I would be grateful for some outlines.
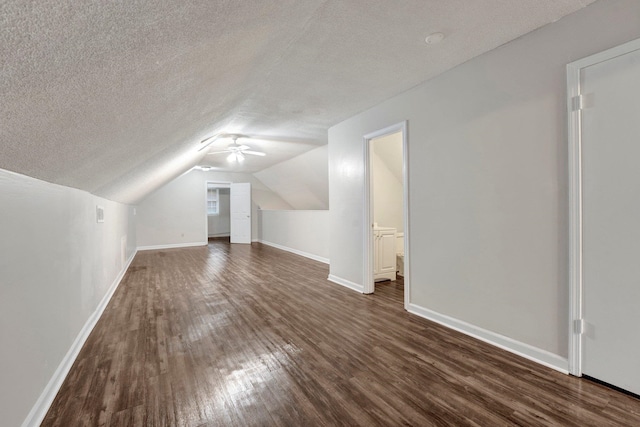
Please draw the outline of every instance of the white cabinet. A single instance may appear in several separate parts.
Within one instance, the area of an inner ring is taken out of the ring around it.
[[[374,245],[374,281],[389,279],[387,280],[396,280],[396,228],[376,227],[373,229]]]

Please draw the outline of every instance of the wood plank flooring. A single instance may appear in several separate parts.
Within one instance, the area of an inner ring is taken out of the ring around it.
[[[375,295],[365,296],[327,281],[328,266],[260,244],[234,245],[214,240],[208,247],[139,252],[114,297],[83,348],[46,417],[42,426],[515,426],[640,426],[640,401],[597,384],[558,373],[408,313],[402,307],[402,284],[394,282],[378,283]]]

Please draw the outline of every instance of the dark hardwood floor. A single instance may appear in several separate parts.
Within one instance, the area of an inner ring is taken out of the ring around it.
[[[326,281],[328,266],[260,244],[234,246],[222,241],[211,241],[208,247],[143,252],[139,253],[76,361],[44,421],[43,426],[321,426],[515,426],[640,426],[640,401],[592,382],[564,375],[403,311],[401,284],[394,282],[377,283],[375,295],[365,296]]]

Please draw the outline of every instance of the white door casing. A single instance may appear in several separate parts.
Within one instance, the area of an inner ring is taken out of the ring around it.
[[[251,183],[232,183],[230,189],[230,243],[251,244]]]
[[[587,375],[640,395],[640,342],[637,338],[637,326],[640,322],[640,228],[636,225],[640,214],[640,168],[637,161],[640,157],[640,41],[634,41],[568,65],[570,166],[571,200],[570,256],[572,317],[571,332],[571,345],[569,351],[570,372],[575,375]]]
[[[364,181],[363,244],[364,266],[363,277],[363,293],[368,294],[373,293],[375,288],[374,278],[373,229],[373,213],[371,140],[402,131],[403,166],[402,170],[403,180],[403,207],[404,241],[404,306],[407,310],[411,300],[411,258],[410,253],[411,227],[409,211],[410,207],[409,196],[409,161],[408,132],[408,122],[404,121],[362,136],[365,171]]]

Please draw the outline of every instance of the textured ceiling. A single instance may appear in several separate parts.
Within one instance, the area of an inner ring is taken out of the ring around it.
[[[218,131],[277,137],[305,142],[307,149],[324,144],[328,127],[471,58],[589,4],[593,0],[406,0],[394,3],[387,0],[333,0],[221,1],[126,0],[106,1],[72,0],[5,0],[0,3],[0,168],[88,191],[115,200],[131,203],[202,160],[204,153],[195,151],[200,140]],[[448,37],[439,45],[424,44],[424,37],[433,31],[443,31]]]

